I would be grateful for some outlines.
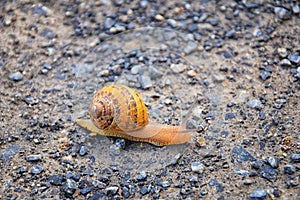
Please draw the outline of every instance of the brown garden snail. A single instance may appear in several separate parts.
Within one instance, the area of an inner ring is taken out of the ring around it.
[[[91,120],[84,120],[80,119],[76,122],[81,126],[91,131],[102,135],[123,138],[128,140],[151,143],[157,146],[161,146],[186,143],[190,140],[192,130],[181,130],[181,126],[177,126],[163,125],[149,122],[147,110],[143,101],[136,91],[124,85],[108,85],[99,90],[94,94],[93,99],[89,107],[89,111]]]

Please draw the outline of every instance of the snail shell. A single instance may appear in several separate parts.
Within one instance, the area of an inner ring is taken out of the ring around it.
[[[89,111],[91,120],[77,120],[77,123],[91,131],[107,136],[119,137],[134,141],[147,142],[159,146],[185,143],[189,141],[191,136],[191,133],[187,131],[182,131],[180,126],[163,125],[154,123],[149,123],[148,115],[146,107],[143,101],[136,91],[124,85],[108,85],[99,90],[94,94],[93,99],[89,107]]]

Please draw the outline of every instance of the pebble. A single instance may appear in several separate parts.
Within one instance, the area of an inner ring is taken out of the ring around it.
[[[278,47],[277,52],[281,58],[284,58],[288,56],[288,52],[286,48],[279,48]]]
[[[117,193],[119,188],[116,186],[112,186],[105,189],[105,190],[107,194],[116,194]]]
[[[264,178],[270,181],[275,181],[276,179],[277,174],[276,170],[274,170],[271,166],[267,165],[263,165],[263,167],[258,170],[258,173]]]
[[[283,168],[283,172],[284,174],[288,174],[291,175],[295,173],[296,169],[293,165],[284,165]]]
[[[163,75],[163,73],[154,67],[152,66],[151,65],[148,69],[150,78],[155,80],[156,79],[161,78]]]
[[[293,5],[292,8],[294,14],[299,14],[300,13],[300,9],[299,5]]]
[[[124,198],[128,198],[130,195],[129,189],[127,187],[123,187],[122,190],[122,192],[121,193]]]
[[[82,156],[86,155],[89,151],[88,147],[84,146],[81,146],[79,150],[79,155]]]
[[[137,179],[137,180],[141,181],[146,179],[147,175],[145,171],[142,171],[138,174]]]
[[[218,25],[219,21],[220,20],[216,18],[212,18],[208,21],[210,25],[211,24],[213,26],[214,26]]]
[[[49,182],[53,185],[57,186],[61,186],[63,182],[64,178],[63,175],[59,174],[57,175],[53,175],[48,177]]]
[[[143,8],[147,8],[148,2],[147,0],[141,0],[140,2],[140,6]]]
[[[54,32],[48,28],[45,28],[41,30],[40,34],[41,36],[46,38],[49,39],[53,39],[57,36],[55,32]]]
[[[71,179],[67,179],[66,182],[65,186],[64,191],[66,195],[66,196],[70,196],[74,194],[76,190],[77,186],[75,181]]]
[[[139,192],[141,193],[139,194],[145,195],[150,192],[148,190],[144,185],[143,187],[141,187]]]
[[[269,78],[270,78],[271,73],[268,71],[262,70],[259,75],[260,78],[264,81]]]
[[[25,98],[25,102],[29,105],[34,105],[39,103],[39,100],[34,98],[35,97],[30,96],[26,96]]]
[[[188,76],[191,77],[195,77],[197,74],[198,73],[194,70],[189,70],[187,73]]]
[[[254,109],[261,110],[263,107],[263,105],[261,101],[259,100],[261,99],[256,98],[249,100],[246,104],[246,106]]]
[[[244,179],[243,182],[244,185],[249,185],[253,184],[253,180],[249,179]]]
[[[172,184],[168,181],[163,181],[163,183],[162,181],[160,185],[164,188],[166,188],[170,186]]]
[[[216,192],[223,192],[224,190],[224,186],[217,181],[217,179],[211,179],[208,184],[210,187],[215,186],[216,188]]]
[[[131,74],[135,75],[140,73],[138,72],[141,72],[142,68],[140,65],[134,65],[131,69]]]
[[[13,81],[17,81],[15,82],[20,81],[23,79],[23,75],[19,72],[15,72],[15,73],[9,75],[9,79]]]
[[[195,33],[198,29],[198,25],[194,23],[191,24],[190,23],[187,27],[187,30],[193,33],[194,31]]]
[[[13,145],[9,146],[2,150],[1,155],[1,160],[4,162],[8,161],[11,157],[15,155],[20,151],[20,147],[17,145]]]
[[[171,67],[170,67],[173,72],[177,73],[181,73],[185,71],[186,67],[187,66],[181,63],[179,64],[171,64]]]
[[[91,192],[91,189],[89,188],[84,188],[80,190],[80,194],[85,195],[86,195]]]
[[[223,75],[219,75],[213,74],[212,76],[212,80],[216,83],[220,83],[224,81],[226,77]]]
[[[125,149],[126,144],[125,139],[121,138],[117,138],[114,143],[117,147],[121,149]]]
[[[168,19],[167,22],[172,28],[176,28],[177,26],[178,25],[176,20],[172,19]]]
[[[195,41],[189,40],[183,50],[183,52],[187,55],[191,54],[192,53],[197,49],[198,45]]]
[[[41,166],[37,165],[33,165],[31,169],[31,174],[38,175],[36,174],[40,174],[43,170],[43,168]]]
[[[36,14],[44,16],[47,16],[49,11],[50,10],[43,6],[35,6],[32,11],[32,14]]]
[[[234,172],[238,175],[240,175],[245,177],[250,173],[246,170],[234,169]]]
[[[291,157],[290,157],[292,162],[296,163],[300,162],[300,154],[292,154]]]
[[[300,62],[300,57],[298,53],[293,53],[295,54],[290,54],[288,57],[288,58],[292,63],[299,64]]]
[[[274,11],[278,18],[279,17],[281,19],[285,20],[290,18],[290,14],[289,14],[288,10],[282,7],[274,7]]]
[[[166,19],[162,16],[163,15],[158,14],[156,16],[155,14],[155,19],[158,21],[162,21]]]
[[[236,30],[234,29],[229,30],[231,31],[226,32],[225,36],[229,38],[233,38],[236,37]]]
[[[265,190],[259,189],[255,189],[250,195],[250,199],[265,199],[267,195],[267,191]]]
[[[269,163],[271,167],[275,169],[279,167],[279,162],[277,158],[273,157],[269,157],[268,159],[268,163]]]
[[[255,158],[241,146],[240,145],[236,145],[232,150],[233,157],[234,156],[237,160],[238,162],[253,161],[255,161]]]
[[[204,164],[203,164],[200,162],[196,161],[191,163],[191,168],[193,172],[199,173],[203,173],[205,168]]]
[[[114,154],[115,155],[120,155],[121,151],[120,147],[118,147],[118,146],[114,144],[110,146],[110,152]]]
[[[227,131],[221,131],[221,136],[222,138],[226,138],[229,134],[229,132]]]
[[[236,117],[236,114],[234,113],[226,113],[224,118],[226,121],[232,119]]]
[[[26,161],[28,162],[32,162],[41,161],[41,155],[29,155],[27,156],[26,157]]]
[[[292,65],[290,61],[291,60],[286,59],[282,59],[284,60],[281,60],[279,64],[282,66],[287,66],[288,67]]]
[[[139,81],[143,89],[148,89],[152,87],[153,85],[152,81],[150,77],[146,75],[143,75],[139,77]]]

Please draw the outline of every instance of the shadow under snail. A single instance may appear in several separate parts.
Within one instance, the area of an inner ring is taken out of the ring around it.
[[[94,95],[91,103],[89,107],[90,120],[79,119],[75,122],[81,126],[95,133],[106,136],[123,138],[131,141],[146,142],[158,146],[162,146],[189,142],[192,134],[195,130],[190,130],[182,129],[182,126],[163,125],[151,122],[149,122],[147,110],[145,104],[136,91],[124,85],[113,84],[104,87],[98,90]]]

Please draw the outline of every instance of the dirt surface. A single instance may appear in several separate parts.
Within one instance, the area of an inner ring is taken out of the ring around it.
[[[299,1],[287,1],[200,1],[107,1],[26,1],[0,1],[0,143],[1,147],[0,162],[0,199],[200,199],[298,199],[300,195],[300,100],[300,36]],[[125,84],[137,90],[145,101],[151,120],[157,123],[175,125],[190,129],[204,127],[203,131],[194,131],[191,141],[187,144],[162,147],[100,136],[90,136],[88,132],[74,123],[77,118],[88,118],[88,107],[94,92],[105,85],[115,83]],[[196,100],[191,116],[187,119],[186,114]]]

